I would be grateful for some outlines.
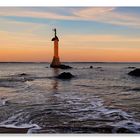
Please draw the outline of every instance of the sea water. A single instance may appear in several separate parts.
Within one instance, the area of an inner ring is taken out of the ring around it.
[[[49,67],[49,63],[0,63],[0,127],[13,128],[29,128],[28,133],[140,133],[140,78],[129,76],[128,73],[135,68],[132,67],[140,68],[140,63],[84,63],[65,63],[74,68],[68,70],[54,69]],[[65,80],[57,79],[56,76],[63,72],[71,72],[75,77],[69,80]],[[90,66],[94,66],[91,70]]]

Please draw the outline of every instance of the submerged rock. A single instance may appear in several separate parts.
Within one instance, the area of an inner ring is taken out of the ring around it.
[[[117,133],[136,133],[134,131],[126,128],[121,127],[123,128],[119,128],[116,132]]]
[[[57,76],[57,78],[62,79],[70,79],[74,77],[71,73],[67,72],[65,72],[61,73],[61,74]]]
[[[70,69],[73,68],[67,65],[60,65],[60,68],[63,69]]]
[[[133,67],[132,68],[131,66],[126,68],[130,69],[135,69],[137,67]]]
[[[27,76],[27,74],[26,73],[22,73],[17,76]]]
[[[138,68],[134,69],[134,70],[129,72],[128,75],[140,77],[140,68]]]

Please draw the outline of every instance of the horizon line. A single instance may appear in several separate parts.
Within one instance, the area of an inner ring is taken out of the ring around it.
[[[139,62],[135,61],[129,61],[131,62],[125,61],[82,61],[84,62],[80,61],[64,61],[60,63],[140,63],[140,60]],[[0,61],[0,63],[50,63],[52,62],[43,61],[37,62],[39,61]]]

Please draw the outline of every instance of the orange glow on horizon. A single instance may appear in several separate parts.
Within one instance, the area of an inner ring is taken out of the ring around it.
[[[78,62],[83,62],[81,61],[88,62],[92,61],[95,62],[135,62],[140,62],[140,50],[134,49],[126,49],[128,50],[122,49],[103,49],[81,50],[76,49],[74,50],[71,49],[67,50],[68,49],[63,50],[62,51],[60,47],[60,59],[61,61]],[[39,49],[34,50],[30,49],[21,49],[11,50],[13,49],[5,50],[1,50],[0,61],[3,62],[13,62],[11,61],[18,62],[23,61],[32,62],[49,62],[52,60],[53,54],[53,47],[48,49],[43,49],[39,50]]]
[[[72,36],[65,36],[61,39],[60,37],[59,51],[60,61],[65,62],[63,61],[74,62],[107,62],[140,62],[140,47],[139,49],[140,43],[139,38],[134,38],[130,40],[128,40],[130,39],[125,37],[111,36],[100,35],[88,36],[88,38],[85,34],[85,37],[80,35],[74,36],[70,35]],[[51,39],[42,37],[40,36],[28,34],[15,34],[4,32],[0,32],[1,37],[0,40],[1,44],[0,49],[1,56],[0,54],[0,61],[3,62],[22,62],[51,62],[51,61],[53,57],[53,50],[54,48]],[[134,47],[132,49],[132,46],[136,46]]]
[[[63,60],[62,58],[63,62],[64,60],[69,61],[79,61],[83,62],[82,61],[90,62],[94,61],[92,62],[140,62],[140,50],[134,49],[127,49],[129,50],[123,49],[93,49],[91,50],[68,50],[68,51],[66,50],[62,52],[61,51],[63,58],[62,56]],[[69,54],[69,58],[68,56]]]

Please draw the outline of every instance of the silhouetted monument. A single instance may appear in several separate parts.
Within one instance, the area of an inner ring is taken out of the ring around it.
[[[59,47],[58,49],[59,45],[59,43],[58,45],[59,40],[56,34],[57,34],[56,31],[56,29],[53,29],[54,33],[54,38],[53,36],[52,41],[54,41],[54,54],[52,62],[50,66],[54,68],[59,67],[60,67],[61,63],[60,64],[59,56],[58,51],[59,53]]]
[[[54,33],[54,38],[53,36],[52,41],[54,41],[54,54],[52,62],[50,66],[50,67],[55,68],[68,69],[73,68],[71,67],[66,65],[62,65],[60,62],[59,55],[59,42],[58,44],[59,40],[57,36],[56,29],[53,29]]]

